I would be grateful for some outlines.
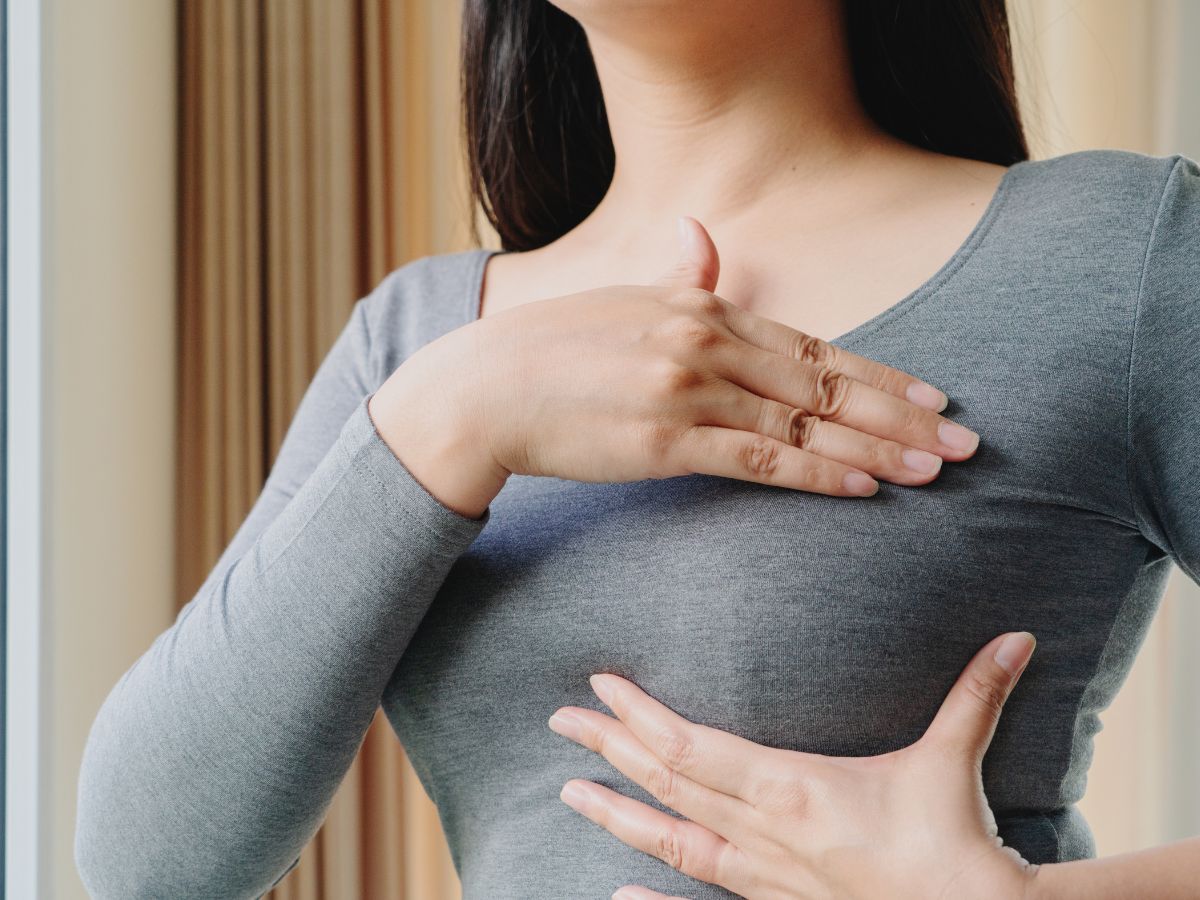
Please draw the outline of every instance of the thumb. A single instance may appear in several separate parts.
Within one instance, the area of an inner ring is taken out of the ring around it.
[[[716,247],[706,229],[694,218],[682,215],[678,220],[679,239],[681,250],[671,268],[653,283],[661,286],[694,287],[714,292],[719,274],[719,260]]]
[[[1032,634],[1025,632],[1011,632],[995,638],[976,653],[957,679],[925,734],[926,739],[962,753],[977,763],[981,762],[991,741],[1004,705],[1031,656],[1036,642]]]

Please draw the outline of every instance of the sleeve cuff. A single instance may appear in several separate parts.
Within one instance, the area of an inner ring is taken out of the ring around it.
[[[343,445],[353,459],[372,474],[378,483],[384,499],[410,518],[442,539],[458,544],[468,544],[480,533],[491,517],[491,505],[487,507],[479,518],[470,518],[446,506],[425,488],[395,454],[377,430],[369,414],[367,405],[371,395],[367,395],[357,405],[345,425],[342,436]]]

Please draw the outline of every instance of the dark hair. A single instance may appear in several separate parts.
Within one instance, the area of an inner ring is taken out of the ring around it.
[[[579,23],[546,0],[463,0],[461,84],[470,189],[507,250],[527,250],[546,245],[572,229],[596,208],[611,182],[615,157],[599,82],[586,35]],[[1015,93],[1013,62],[1005,0],[928,0],[918,3],[901,0],[844,0],[843,7],[855,81],[863,106],[882,128],[905,141],[937,152],[1007,165],[1029,158]]]

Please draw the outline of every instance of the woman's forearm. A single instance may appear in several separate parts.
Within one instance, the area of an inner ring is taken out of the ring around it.
[[[98,898],[169,897],[259,897],[282,877],[318,828],[377,710],[389,677],[454,562],[487,523],[447,508],[419,484],[375,429],[367,408],[377,379],[370,362],[369,303],[391,302],[384,288],[371,301],[360,300],[301,400],[265,486],[237,533],[188,605],[110,690],[89,732],[79,773],[74,861],[90,896]]]
[[[1192,900],[1200,895],[1200,836],[1153,848],[1102,858],[1041,865],[1030,882],[1029,900],[1112,900],[1147,897],[1157,900]]]

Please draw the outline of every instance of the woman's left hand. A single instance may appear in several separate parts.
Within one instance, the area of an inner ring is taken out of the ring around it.
[[[618,717],[579,707],[563,707],[550,718],[550,728],[595,751],[666,806],[686,816],[683,820],[592,782],[574,779],[564,785],[561,799],[629,845],[657,857],[687,875],[723,887],[746,898],[922,898],[1009,900],[1026,896],[1037,868],[1002,843],[982,786],[981,767],[1004,703],[1032,654],[1033,636],[1023,632],[1001,635],[981,649],[962,672],[926,732],[915,743],[894,752],[870,757],[833,757],[767,747],[682,718],[627,680],[608,673],[591,676],[593,691]],[[613,894],[614,900],[648,900],[666,895],[630,885]]]

